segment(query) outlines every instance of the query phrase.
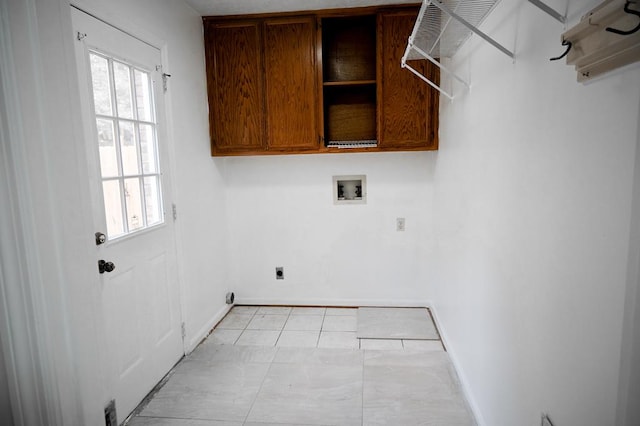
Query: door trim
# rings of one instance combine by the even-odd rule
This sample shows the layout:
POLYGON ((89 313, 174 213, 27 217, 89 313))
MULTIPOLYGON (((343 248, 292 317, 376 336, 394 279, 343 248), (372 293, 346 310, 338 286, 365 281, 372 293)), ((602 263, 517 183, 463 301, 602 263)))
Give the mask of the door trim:
MULTIPOLYGON (((167 41, 153 34, 146 31, 123 16, 114 14, 109 8, 82 0, 70 0, 69 6, 121 31, 126 34, 160 51, 160 59, 163 73, 171 74, 167 41)), ((177 167, 175 161, 174 126, 170 112, 173 104, 172 99, 171 82, 169 78, 168 88, 167 92, 155 94, 164 97, 164 110, 165 122, 161 124, 166 130, 166 149, 169 155, 165 160, 166 164, 165 169, 167 173, 163 176, 163 186, 171 193, 173 204, 179 205, 179 196, 176 191, 175 179, 177 167)), ((185 298, 186 290, 182 279, 183 275, 183 258, 181 246, 181 233, 180 220, 175 220, 168 212, 166 220, 174 220, 173 227, 173 245, 176 257, 176 270, 181 322, 187 325, 186 330, 186 335, 183 339, 183 353, 187 353, 192 349, 189 339, 191 335, 188 325, 188 316, 185 298)), ((87 149, 85 144, 82 148, 85 153, 87 149)), ((110 243, 117 243, 120 239, 110 243)))
POLYGON ((110 26, 115 28, 136 39, 162 52, 162 61, 164 66, 165 60, 165 49, 167 45, 166 41, 146 32, 132 22, 127 21, 123 17, 114 15, 109 8, 102 7, 94 3, 89 3, 82 0, 73 0, 69 2, 70 6, 110 26))
MULTIPOLYGON (((30 81, 40 87, 44 86, 39 57, 39 39, 35 0, 25 0, 21 2, 0 2, 0 94, 0 134, 2 142, 0 149, 0 169, 5 171, 0 183, 0 203, 9 210, 0 215, 0 232, 5 238, 0 239, 0 301, 4 314, 0 319, 0 349, 3 353, 14 424, 63 425, 61 390, 68 390, 57 380, 60 372, 53 355, 54 351, 48 337, 56 333, 51 323, 66 324, 64 312, 46 311, 44 299, 45 289, 33 215, 34 203, 27 172, 35 167, 27 160, 24 121, 18 106, 22 103, 34 104, 33 121, 41 127, 45 120, 41 105, 45 104, 45 95, 41 90, 26 99, 20 92, 16 69, 27 65, 32 73, 30 81), (13 41, 29 53, 17 63, 13 48, 9 41, 13 41)), ((75 402, 65 407, 67 418, 80 420, 82 411, 75 402)), ((63 287, 61 274, 56 271, 49 271, 47 286, 63 287)), ((74 355, 64 344, 66 371, 73 371, 74 355)), ((40 131, 39 136, 30 142, 45 150, 44 135, 40 131)), ((64 384, 68 380, 60 378, 64 384)))

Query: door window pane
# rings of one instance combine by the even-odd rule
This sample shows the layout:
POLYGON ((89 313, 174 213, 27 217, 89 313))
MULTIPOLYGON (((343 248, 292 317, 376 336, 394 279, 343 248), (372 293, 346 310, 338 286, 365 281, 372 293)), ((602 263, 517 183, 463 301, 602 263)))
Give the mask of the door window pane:
POLYGON ((159 180, 157 176, 144 177, 144 189, 145 197, 146 217, 148 226, 150 226, 161 222, 162 218, 162 213, 159 189, 159 180))
POLYGON ((130 72, 130 67, 122 63, 114 61, 113 63, 116 98, 117 102, 117 112, 118 117, 127 118, 133 118, 133 105, 131 89, 130 72))
POLYGON ((100 118, 96 118, 96 122, 100 159, 101 175, 103 178, 110 177, 118 177, 118 156, 114 136, 114 127, 113 120, 100 118))
POLYGON ((136 102, 138 115, 138 119, 142 121, 152 121, 152 103, 149 74, 145 72, 135 69, 134 71, 134 75, 136 98, 136 102))
POLYGON ((125 199, 126 205, 128 230, 132 231, 141 228, 145 226, 143 215, 143 211, 141 194, 140 179, 138 178, 130 178, 124 180, 125 199))
POLYGON ((155 138, 153 126, 145 124, 139 124, 140 136, 140 149, 142 160, 143 173, 155 173, 157 170, 157 161, 155 149, 155 138))
POLYGON ((120 135, 120 140, 123 175, 127 176, 139 174, 139 164, 136 140, 136 135, 133 122, 119 121, 120 135))
POLYGON ((110 238, 119 236, 125 233, 122 211, 121 194, 119 180, 109 180, 103 182, 103 192, 106 217, 107 233, 110 238))
POLYGON ((95 109, 95 113, 98 114, 111 115, 112 113, 111 88, 109 76, 109 65, 107 59, 92 53, 90 55, 90 64, 92 79, 92 84, 95 109))

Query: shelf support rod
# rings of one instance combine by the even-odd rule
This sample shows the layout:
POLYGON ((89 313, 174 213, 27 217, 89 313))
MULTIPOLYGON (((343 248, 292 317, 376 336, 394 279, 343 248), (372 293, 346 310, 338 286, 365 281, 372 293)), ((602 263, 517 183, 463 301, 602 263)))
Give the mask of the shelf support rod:
POLYGON ((548 14, 555 19, 564 24, 566 23, 566 17, 562 15, 552 8, 540 0, 527 0, 531 3, 536 6, 540 9, 548 14))
POLYGON ((456 74, 443 65, 437 60, 413 44, 410 38, 405 53, 402 58, 401 63, 402 68, 406 68, 418 77, 427 83, 432 87, 451 100, 455 97, 437 85, 407 63, 407 57, 410 50, 413 49, 436 66, 460 82, 468 89, 470 85, 456 74))
POLYGON ((448 98, 448 99, 453 100, 453 95, 450 94, 445 91, 437 85, 431 81, 419 72, 407 64, 403 64, 403 67, 407 68, 410 71, 418 77, 427 83, 432 87, 437 90, 448 98))
POLYGON ((458 21, 466 27, 502 52, 513 59, 514 59, 514 53, 507 49, 492 38, 471 24, 444 5, 441 0, 436 0, 431 3, 432 4, 458 21))
MULTIPOLYGON (((437 60, 416 46, 412 43, 410 43, 410 47, 438 67, 447 73, 451 75, 468 89, 470 86, 465 80, 461 78, 456 74, 443 65, 437 60)), ((407 62, 403 57, 403 63, 407 62)))

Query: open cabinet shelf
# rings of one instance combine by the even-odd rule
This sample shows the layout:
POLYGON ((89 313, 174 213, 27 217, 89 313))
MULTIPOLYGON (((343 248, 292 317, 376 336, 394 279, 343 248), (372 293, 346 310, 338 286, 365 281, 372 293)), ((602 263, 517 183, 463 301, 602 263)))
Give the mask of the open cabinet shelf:
POLYGON ((353 80, 351 81, 329 81, 323 82, 323 86, 327 87, 330 86, 353 86, 370 85, 374 85, 376 84, 376 80, 353 80))
POLYGON ((322 18, 323 62, 323 92, 325 127, 325 143, 327 147, 343 145, 357 145, 362 142, 368 146, 375 146, 377 138, 377 123, 376 94, 377 90, 376 61, 376 15, 362 15, 364 16, 330 17, 322 18))
POLYGON ((324 88, 325 139, 329 146, 332 142, 343 141, 376 141, 376 88, 373 84, 364 86, 330 86, 324 88))

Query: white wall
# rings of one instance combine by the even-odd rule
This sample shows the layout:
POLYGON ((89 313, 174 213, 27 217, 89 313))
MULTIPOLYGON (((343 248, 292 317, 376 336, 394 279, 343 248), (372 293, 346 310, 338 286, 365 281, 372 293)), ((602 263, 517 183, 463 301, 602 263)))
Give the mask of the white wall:
POLYGON ((235 290, 238 303, 274 303, 346 305, 378 304, 425 305, 427 295, 424 285, 429 273, 424 260, 432 255, 433 247, 432 188, 431 183, 435 157, 433 152, 415 153, 341 154, 230 158, 225 160, 230 256, 228 268, 230 285, 235 290), (367 205, 333 205, 332 175, 367 175, 367 205), (399 216, 406 218, 406 232, 396 232, 396 220, 399 216), (275 280, 275 266, 284 266, 285 280, 275 280))
MULTIPOLYGON (((630 224, 631 189, 636 145, 640 74, 637 67, 587 85, 577 84, 574 68, 547 59, 565 50, 559 43, 563 26, 525 1, 501 3, 481 28, 517 53, 515 63, 488 44, 472 39, 454 59, 453 68, 471 78, 472 89, 451 102, 441 102, 441 141, 434 181, 434 219, 436 254, 428 260, 435 277, 429 281, 429 293, 451 351, 483 424, 494 426, 540 425, 540 412, 548 412, 557 426, 609 426, 615 422, 630 224)), ((597 2, 569 2, 569 16, 573 23, 597 2)), ((566 3, 562 1, 546 2, 562 12, 566 3)))
POLYGON ((632 211, 629 250, 629 261, 627 273, 627 287, 625 300, 624 321, 622 341, 621 366, 620 370, 617 426, 631 426, 640 424, 640 405, 636 402, 640 401, 640 251, 640 107, 639 109, 637 143, 636 147, 634 177, 632 200, 632 211))

